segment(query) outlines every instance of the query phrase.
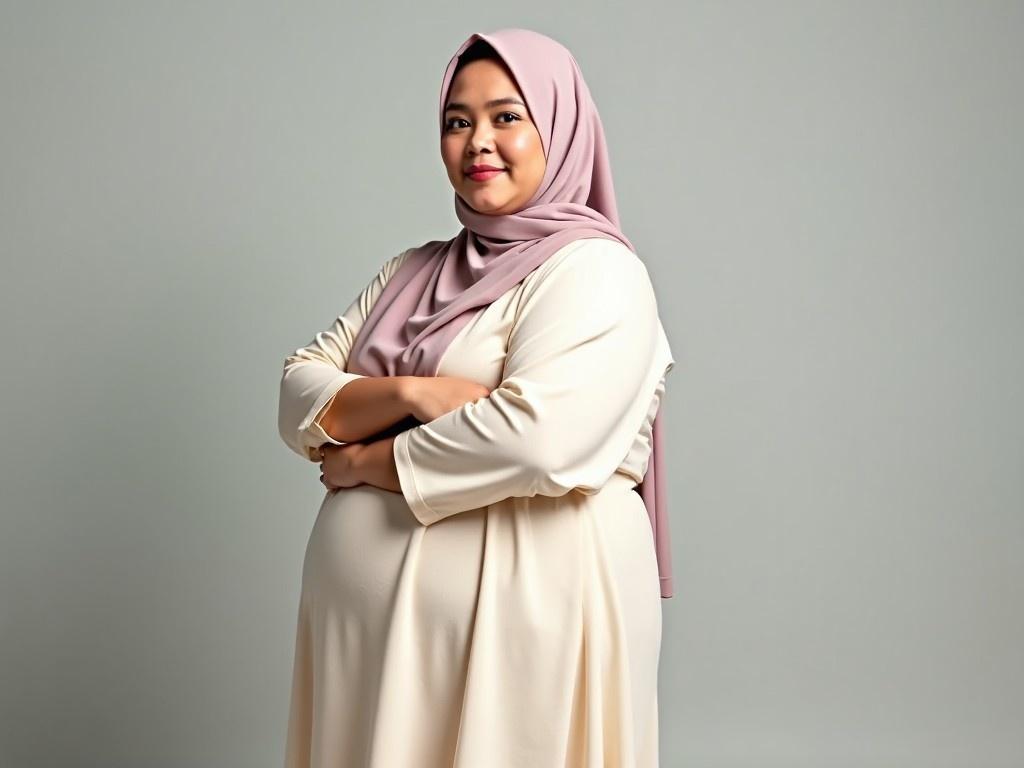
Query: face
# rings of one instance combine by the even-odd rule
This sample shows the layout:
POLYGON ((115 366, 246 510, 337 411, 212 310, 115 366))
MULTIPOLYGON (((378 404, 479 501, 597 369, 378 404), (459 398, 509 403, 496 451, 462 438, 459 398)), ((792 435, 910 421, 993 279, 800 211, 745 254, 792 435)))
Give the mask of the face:
POLYGON ((468 206, 483 214, 496 215, 512 213, 524 208, 542 183, 546 165, 540 135, 530 116, 523 97, 503 64, 492 60, 477 60, 463 67, 451 83, 440 144, 442 157, 450 180, 456 192, 468 206), (472 165, 486 165, 501 170, 472 176, 467 172, 472 165), (503 102, 490 104, 495 99, 503 102))

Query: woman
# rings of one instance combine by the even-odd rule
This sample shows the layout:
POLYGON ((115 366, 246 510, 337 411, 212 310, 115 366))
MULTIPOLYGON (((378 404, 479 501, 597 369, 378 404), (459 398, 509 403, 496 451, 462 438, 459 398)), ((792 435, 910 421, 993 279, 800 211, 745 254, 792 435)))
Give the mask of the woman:
POLYGON ((663 497, 653 492, 664 377, 674 364, 647 270, 620 229, 601 123, 575 59, 558 42, 529 30, 507 29, 467 38, 448 65, 441 88, 441 150, 463 229, 449 241, 431 241, 391 258, 335 324, 287 358, 280 388, 280 435, 295 452, 320 465, 326 494, 309 540, 303 572, 286 759, 288 768, 319 766, 507 768, 657 766, 658 759, 657 671, 661 631, 661 598, 671 594, 663 497))

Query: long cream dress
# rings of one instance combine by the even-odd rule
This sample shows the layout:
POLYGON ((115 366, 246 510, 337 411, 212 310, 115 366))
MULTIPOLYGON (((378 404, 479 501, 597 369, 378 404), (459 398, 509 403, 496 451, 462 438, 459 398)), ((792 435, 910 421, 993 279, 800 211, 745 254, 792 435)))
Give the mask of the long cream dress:
MULTIPOLYGON (((466 325, 444 353, 437 375, 471 378, 493 390, 490 395, 398 435, 393 443, 401 494, 366 485, 326 493, 309 539, 302 576, 285 764, 289 768, 648 768, 658 765, 657 673, 662 623, 658 571, 648 515, 637 490, 651 452, 653 422, 673 360, 647 269, 624 245, 602 238, 585 238, 565 246, 466 325)), ((317 422, 336 393, 359 375, 345 372, 349 350, 373 304, 408 252, 394 256, 333 325, 287 358, 281 382, 279 428, 286 445, 310 462, 319 463, 317 447, 332 440, 317 422)))

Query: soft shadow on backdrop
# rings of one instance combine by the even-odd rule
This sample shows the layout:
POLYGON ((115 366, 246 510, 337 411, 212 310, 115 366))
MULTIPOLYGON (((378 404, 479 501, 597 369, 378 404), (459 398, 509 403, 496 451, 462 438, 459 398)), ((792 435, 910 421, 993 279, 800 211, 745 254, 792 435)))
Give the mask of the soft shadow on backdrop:
POLYGON ((666 767, 1006 766, 1024 763, 1024 589, 1022 289, 1024 7, 1019 3, 639 3, 607 9, 526 1, 510 13, 467 13, 459 4, 286 7, 272 3, 6 4, 0 12, 0 255, 0 336, 7 354, 0 383, 0 764, 14 765, 278 766, 283 742, 303 547, 323 492, 316 467, 291 454, 276 435, 277 386, 284 357, 342 310, 386 258, 416 243, 453 236, 458 226, 436 141, 436 97, 451 50, 473 30, 530 26, 566 43, 580 62, 606 125, 623 227, 649 266, 678 365, 666 394, 676 596, 665 602, 661 674, 661 754, 666 767))

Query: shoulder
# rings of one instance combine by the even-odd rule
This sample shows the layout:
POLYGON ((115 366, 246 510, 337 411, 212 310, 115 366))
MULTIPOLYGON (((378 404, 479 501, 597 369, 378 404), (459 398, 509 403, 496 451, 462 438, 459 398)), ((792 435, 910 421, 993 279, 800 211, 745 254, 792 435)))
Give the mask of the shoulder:
POLYGON ((575 240, 559 249, 524 280, 524 293, 528 295, 537 291, 583 290, 603 296, 612 296, 647 291, 651 286, 646 266, 636 253, 619 241, 600 237, 589 237, 575 240))
POLYGON ((573 316, 581 322, 604 322, 628 316, 644 318, 658 314, 656 297, 645 266, 634 252, 618 241, 595 237, 577 239, 557 251, 522 281, 514 315, 514 323, 518 325, 529 317, 546 322, 554 322, 553 318, 573 316))
POLYGON ((380 271, 382 278, 386 281, 392 277, 401 267, 407 259, 417 248, 413 247, 405 250, 387 260, 383 265, 380 271))
POLYGON ((417 247, 411 247, 387 259, 378 269, 373 282, 377 285, 378 289, 382 289, 401 268, 412 254, 419 249, 417 247))
POLYGON ((538 281, 546 280, 558 275, 585 279, 589 284, 600 283, 615 284, 621 280, 632 281, 640 278, 649 279, 646 266, 636 253, 619 241, 600 237, 589 237, 575 240, 559 249, 529 276, 538 281))
POLYGON ((385 282, 396 274, 414 255, 419 254, 421 264, 423 259, 435 254, 440 249, 448 245, 452 240, 431 240, 408 248, 390 259, 381 267, 380 274, 385 282))

